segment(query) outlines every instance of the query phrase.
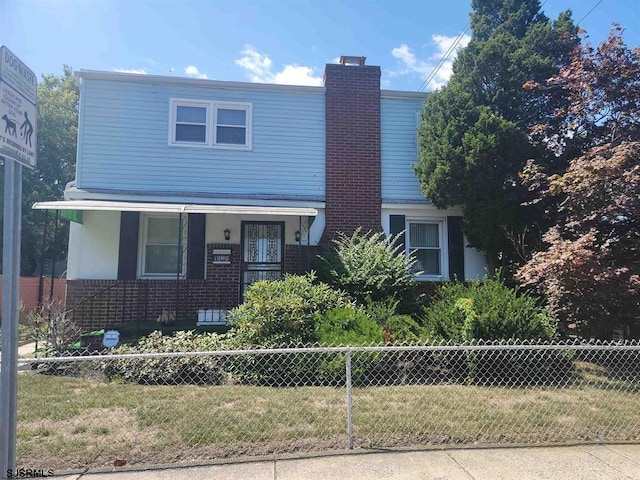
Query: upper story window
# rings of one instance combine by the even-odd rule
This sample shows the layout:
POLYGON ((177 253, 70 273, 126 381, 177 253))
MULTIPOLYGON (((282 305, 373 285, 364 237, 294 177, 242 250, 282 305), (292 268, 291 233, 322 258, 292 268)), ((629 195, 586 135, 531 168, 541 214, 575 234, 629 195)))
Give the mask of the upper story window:
POLYGON ((177 104, 175 107, 176 114, 174 142, 177 143, 185 142, 203 144, 207 144, 207 127, 208 105, 188 104, 177 104))
POLYGON ((252 104, 246 103, 207 101, 171 99, 169 145, 176 146, 194 146, 246 150, 251 150, 251 138, 252 104))
POLYGON ((407 222, 407 247, 409 252, 417 261, 415 267, 416 272, 421 271, 422 273, 416 278, 421 279, 430 279, 439 278, 446 276, 445 265, 446 252, 444 250, 444 221, 418 220, 411 220, 407 222))

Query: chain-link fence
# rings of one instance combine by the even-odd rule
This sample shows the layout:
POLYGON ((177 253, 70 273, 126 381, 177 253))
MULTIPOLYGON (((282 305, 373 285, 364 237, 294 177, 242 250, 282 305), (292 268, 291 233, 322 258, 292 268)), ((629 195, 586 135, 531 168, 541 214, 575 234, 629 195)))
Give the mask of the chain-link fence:
POLYGON ((634 442, 640 440, 640 344, 491 344, 464 345, 397 346, 278 349, 44 358, 22 360, 19 378, 18 464, 65 470, 112 468, 116 465, 159 465, 210 462, 223 458, 319 451, 326 452, 355 448, 538 444, 589 442, 634 442))

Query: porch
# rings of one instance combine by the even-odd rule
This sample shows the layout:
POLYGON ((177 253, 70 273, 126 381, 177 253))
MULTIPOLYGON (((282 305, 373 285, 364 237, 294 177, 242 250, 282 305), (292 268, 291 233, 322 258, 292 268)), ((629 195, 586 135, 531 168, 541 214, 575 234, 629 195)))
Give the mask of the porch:
POLYGON ((34 208, 74 210, 80 215, 69 215, 73 220, 70 236, 66 304, 75 322, 84 332, 106 328, 148 331, 159 329, 175 330, 226 326, 226 313, 240 303, 246 286, 258 280, 279 278, 284 273, 302 273, 308 270, 313 247, 322 232, 312 233, 310 229, 318 212, 315 208, 303 207, 178 204, 159 204, 107 201, 64 201, 35 204, 34 208))

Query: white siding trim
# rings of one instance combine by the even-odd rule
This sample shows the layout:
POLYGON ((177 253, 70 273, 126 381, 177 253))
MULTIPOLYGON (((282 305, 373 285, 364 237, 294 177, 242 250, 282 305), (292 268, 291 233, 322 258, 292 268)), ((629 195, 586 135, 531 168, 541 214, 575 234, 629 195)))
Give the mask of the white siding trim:
POLYGON ((111 72, 87 70, 75 71, 75 76, 83 80, 101 80, 137 83, 194 86, 240 90, 286 92, 309 93, 313 94, 324 95, 325 91, 325 87, 321 87, 290 85, 266 84, 243 82, 221 81, 205 79, 196 79, 176 76, 174 77, 168 76, 141 74, 129 74, 117 72, 111 72))

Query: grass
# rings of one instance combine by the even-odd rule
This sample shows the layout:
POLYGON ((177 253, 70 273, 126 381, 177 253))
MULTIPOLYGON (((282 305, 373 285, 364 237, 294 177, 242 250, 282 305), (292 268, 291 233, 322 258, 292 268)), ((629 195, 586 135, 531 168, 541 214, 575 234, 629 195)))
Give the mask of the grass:
MULTIPOLYGON (((326 387, 275 388, 240 385, 210 386, 147 386, 28 373, 19 376, 18 464, 32 464, 35 458, 42 465, 59 470, 112 466, 115 459, 126 459, 128 464, 161 464, 273 453, 342 449, 347 447, 345 389, 326 387)), ((466 444, 490 445, 503 444, 543 444, 584 441, 640 441, 639 383, 628 384, 610 383, 602 372, 585 365, 581 370, 581 381, 569 388, 550 387, 510 388, 455 385, 418 385, 353 388, 353 413, 356 448, 466 444)))

